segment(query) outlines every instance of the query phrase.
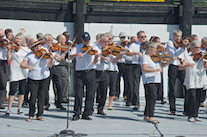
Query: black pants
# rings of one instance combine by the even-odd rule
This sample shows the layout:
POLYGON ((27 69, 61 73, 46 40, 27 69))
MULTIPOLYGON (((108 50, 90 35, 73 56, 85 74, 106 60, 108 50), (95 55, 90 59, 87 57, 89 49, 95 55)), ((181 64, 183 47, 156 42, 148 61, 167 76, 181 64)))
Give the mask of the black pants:
POLYGON ((29 78, 28 79, 28 87, 29 91, 31 94, 29 104, 29 116, 33 117, 36 109, 35 106, 36 102, 36 98, 38 100, 37 102, 38 110, 37 117, 42 115, 43 113, 43 108, 46 96, 46 92, 48 88, 49 84, 49 78, 41 80, 33 80, 29 78))
POLYGON ((6 86, 8 78, 9 72, 8 62, 5 60, 0 60, 0 104, 3 104, 4 102, 6 91, 6 86))
POLYGON ((17 92, 17 85, 19 88, 19 93, 20 95, 24 95, 25 93, 26 79, 22 79, 24 80, 15 81, 11 82, 10 85, 10 90, 9 95, 13 95, 12 96, 17 92))
POLYGON ((159 84, 157 92, 157 100, 159 100, 163 101, 164 96, 163 91, 164 93, 163 88, 163 73, 161 73, 161 84, 159 84))
POLYGON ((127 70, 126 69, 126 65, 123 63, 119 63, 117 62, 119 73, 118 71, 116 86, 116 95, 118 98, 121 92, 120 89, 121 74, 122 74, 124 82, 124 87, 123 96, 127 96, 127 88, 128 84, 127 86, 126 76, 127 70))
POLYGON ((145 107, 144 116, 154 117, 154 109, 157 97, 157 92, 158 86, 161 84, 155 83, 150 83, 148 84, 144 84, 145 94, 146 105, 145 107))
POLYGON ((118 73, 115 71, 108 71, 110 80, 109 84, 109 88, 110 92, 109 91, 109 96, 115 96, 116 92, 116 87, 117 77, 118 73))
POLYGON ((98 103, 99 103, 97 108, 98 112, 104 111, 103 110, 104 106, 106 101, 107 91, 109 84, 109 75, 107 71, 101 72, 103 71, 96 71, 96 75, 95 86, 94 90, 97 91, 98 87, 100 87, 99 90, 100 88, 98 95, 97 93, 98 97, 98 103))
POLYGON ((178 70, 178 66, 176 66, 171 64, 170 63, 168 72, 169 84, 169 96, 170 110, 171 112, 175 112, 176 111, 175 102, 175 84, 177 77, 181 82, 183 86, 183 84, 185 76, 185 70, 178 70))
POLYGON ((64 86, 68 86, 63 84, 66 84, 67 80, 65 82, 62 78, 61 71, 62 71, 62 67, 63 67, 65 66, 56 65, 58 66, 53 66, 51 70, 51 77, 53 82, 54 82, 56 90, 57 91, 56 94, 57 97, 55 98, 57 99, 56 102, 56 106, 59 107, 61 106, 62 96, 62 94, 64 86))
POLYGON ((190 89, 186 91, 186 96, 189 97, 189 100, 186 101, 185 111, 186 111, 189 117, 198 117, 198 112, 200 104, 201 100, 200 102, 201 96, 201 92, 203 92, 203 89, 190 89))
POLYGON ((76 74, 76 89, 75 98, 74 111, 75 115, 80 115, 82 112, 82 101, 84 90, 84 85, 86 85, 86 91, 85 108, 83 114, 83 115, 87 116, 90 115, 91 111, 92 111, 94 95, 95 81, 95 70, 89 70, 85 71, 77 71, 76 74))
POLYGON ((25 87, 25 91, 24 98, 24 102, 28 102, 27 103, 29 102, 28 96, 29 96, 28 83, 26 80, 25 87))
POLYGON ((135 105, 139 106, 139 88, 140 82, 141 70, 141 66, 138 64, 128 64, 126 65, 128 74, 127 76, 128 90, 127 88, 128 93, 127 96, 127 102, 129 102, 133 104, 131 105, 135 105))

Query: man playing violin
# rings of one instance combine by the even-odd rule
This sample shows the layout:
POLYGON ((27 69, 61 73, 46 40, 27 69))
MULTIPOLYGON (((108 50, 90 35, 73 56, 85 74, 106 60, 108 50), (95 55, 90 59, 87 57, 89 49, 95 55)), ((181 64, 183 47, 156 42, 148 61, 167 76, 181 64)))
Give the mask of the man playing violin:
POLYGON ((142 31, 137 32, 137 36, 140 44, 140 52, 145 53, 145 49, 143 45, 145 42, 146 44, 146 36, 145 31, 140 30, 142 31))
POLYGON ((8 58, 9 59, 11 51, 10 53, 9 48, 7 51, 6 45, 5 45, 3 37, 4 37, 4 32, 0 27, 0 46, 1 44, 0 51, 0 109, 5 109, 4 105, 3 105, 5 97, 6 91, 6 86, 8 78, 9 72, 8 60, 7 62, 8 58))
MULTIPOLYGON (((117 63, 119 72, 118 70, 118 74, 116 88, 116 92, 115 99, 119 99, 119 96, 121 92, 120 91, 120 87, 121 75, 123 76, 124 84, 124 88, 123 95, 126 100, 127 96, 127 88, 126 90, 127 86, 126 75, 127 72, 125 62, 125 55, 123 55, 122 59, 120 59, 117 63)), ((126 37, 126 33, 124 32, 120 32, 119 34, 120 42, 116 43, 118 45, 116 46, 121 45, 122 45, 122 42, 124 42, 126 37)))
MULTIPOLYGON (((130 59, 126 57, 126 61, 125 59, 127 70, 128 91, 127 98, 126 106, 130 106, 132 105, 136 106, 132 109, 137 110, 139 109, 139 87, 140 83, 141 69, 140 61, 139 61, 142 56, 142 52, 141 54, 140 49, 141 44, 138 40, 141 33, 138 32, 137 39, 134 35, 132 38, 132 42, 133 42, 131 45, 130 44, 128 50, 131 51, 126 53, 127 56, 131 56, 131 58, 130 59), (134 42, 136 41, 138 41, 139 42, 134 42)), ((141 40, 140 40, 141 42, 143 41, 141 40)))
MULTIPOLYGON (((207 37, 203 37, 201 41, 201 52, 204 53, 206 52, 207 48, 207 37)), ((206 104, 205 106, 204 102, 206 99, 206 90, 203 90, 201 93, 201 101, 200 106, 202 107, 206 107, 206 104)), ((206 70, 206 75, 207 73, 207 68, 206 70)))
MULTIPOLYGON (((170 109, 171 115, 176 115, 175 113, 176 109, 175 102, 175 84, 177 77, 181 82, 183 86, 183 84, 185 76, 185 70, 179 70, 178 68, 180 64, 181 64, 179 59, 174 60, 169 66, 168 72, 169 84, 169 97, 170 109)), ((170 40, 167 44, 167 52, 170 56, 175 57, 180 57, 178 58, 184 59, 187 55, 187 49, 183 47, 179 47, 177 43, 181 43, 182 31, 178 29, 175 29, 173 32, 173 39, 170 40)))
POLYGON ((107 34, 103 33, 105 34, 101 34, 100 39, 101 37, 100 43, 101 44, 97 45, 97 49, 98 53, 96 53, 94 61, 94 64, 96 64, 96 69, 95 67, 96 73, 95 86, 94 90, 97 91, 98 87, 100 87, 99 93, 98 100, 97 114, 104 115, 106 115, 103 111, 105 105, 107 93, 107 91, 109 84, 109 74, 107 70, 109 66, 110 58, 109 56, 105 56, 101 55, 102 51, 103 48, 107 48, 108 46, 109 39, 107 34))
MULTIPOLYGON (((43 108, 45 100, 49 85, 50 77, 50 73, 49 68, 51 68, 53 64, 53 60, 54 58, 53 56, 49 56, 49 59, 43 58, 39 58, 35 55, 41 50, 41 41, 35 38, 31 39, 31 47, 32 52, 28 53, 24 58, 20 66, 23 69, 29 69, 28 78, 28 88, 30 93, 31 93, 29 105, 29 117, 26 121, 31 122, 33 119, 36 108, 35 107, 36 101, 38 98, 37 106, 38 104, 37 120, 44 121, 44 118, 42 118, 43 111, 44 109, 43 108)), ((43 53, 42 56, 44 55, 43 53)))
POLYGON ((95 71, 96 65, 93 63, 95 56, 88 53, 84 54, 82 51, 83 46, 84 47, 87 47, 90 43, 90 35, 88 32, 84 32, 82 33, 82 37, 81 39, 83 43, 76 45, 71 51, 70 55, 70 59, 73 60, 75 57, 76 59, 76 89, 75 96, 74 113, 72 120, 75 120, 73 121, 80 119, 80 115, 82 114, 82 119, 88 120, 92 120, 91 119, 89 116, 91 113, 93 105, 94 92, 95 86, 95 71), (84 90, 84 85, 86 86, 86 90, 85 107, 83 114, 82 112, 82 101, 84 90))

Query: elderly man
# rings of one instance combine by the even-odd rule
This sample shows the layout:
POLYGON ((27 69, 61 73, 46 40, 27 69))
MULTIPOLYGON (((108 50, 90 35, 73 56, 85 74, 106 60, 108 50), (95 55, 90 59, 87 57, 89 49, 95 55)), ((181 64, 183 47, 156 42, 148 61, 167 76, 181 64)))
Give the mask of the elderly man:
POLYGON ((8 51, 11 49, 6 50, 8 49, 4 48, 6 46, 4 42, 3 43, 4 32, 1 28, 0 30, 0 46, 1 44, 0 51, 0 109, 5 109, 4 105, 3 105, 5 97, 6 91, 6 86, 8 78, 9 70, 7 58, 9 58, 11 52, 8 51))
MULTIPOLYGON (((178 68, 181 63, 180 64, 180 60, 176 59, 169 65, 168 75, 169 81, 169 95, 170 109, 171 115, 176 115, 175 110, 176 112, 175 99, 175 84, 177 77, 181 82, 183 86, 183 84, 185 76, 185 70, 179 70, 178 68)), ((167 53, 172 57, 176 56, 177 57, 183 59, 187 56, 187 49, 183 47, 179 47, 175 46, 178 44, 175 44, 181 41, 182 33, 182 31, 178 29, 175 29, 173 32, 173 39, 170 40, 167 44, 167 53)))

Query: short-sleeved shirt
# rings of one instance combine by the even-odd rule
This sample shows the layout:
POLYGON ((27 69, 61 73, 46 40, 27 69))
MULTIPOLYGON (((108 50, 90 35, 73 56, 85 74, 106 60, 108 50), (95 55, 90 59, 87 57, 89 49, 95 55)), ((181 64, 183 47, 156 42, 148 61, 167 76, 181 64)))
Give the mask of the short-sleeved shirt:
POLYGON ((109 55, 110 59, 108 70, 110 71, 114 71, 118 72, 118 68, 117 63, 112 63, 112 61, 117 57, 111 54, 109 55))
POLYGON ((4 49, 0 47, 0 60, 7 60, 7 56, 6 58, 7 52, 7 48, 4 49))
MULTIPOLYGON (((154 83, 161 83, 161 76, 160 71, 152 72, 144 72, 142 69, 142 74, 143 84, 154 83)), ((160 65, 160 63, 158 62, 155 63, 147 53, 146 53, 142 56, 141 61, 142 66, 143 64, 147 64, 147 67, 151 69, 156 69, 161 68, 160 65)))
POLYGON ((22 49, 20 49, 20 50, 16 52, 17 51, 12 51, 12 53, 10 65, 10 75, 9 80, 10 82, 15 81, 24 80, 22 79, 27 79, 28 71, 28 69, 22 69, 21 70, 20 65, 26 55, 30 52, 32 51, 27 47, 22 47, 22 49))
POLYGON ((33 69, 32 70, 28 72, 28 77, 33 80, 42 80, 47 78, 51 75, 50 74, 49 68, 47 63, 47 59, 43 58, 42 57, 39 61, 39 58, 35 56, 36 55, 32 52, 28 53, 25 57, 24 60, 27 60, 28 61, 28 65, 29 65, 33 66, 33 69), (36 62, 38 63, 34 66, 34 65, 36 62))
MULTIPOLYGON (((76 71, 86 70, 95 69, 96 67, 97 66, 93 63, 95 56, 96 55, 91 55, 88 53, 87 53, 81 58, 78 56, 76 56, 76 71)), ((82 51, 83 43, 76 45, 71 51, 70 55, 75 55, 73 54, 82 53, 80 52, 84 53, 82 51)))
MULTIPOLYGON (((129 47, 129 51, 132 52, 140 52, 140 48, 141 44, 140 42, 135 42, 137 43, 132 43, 129 47)), ((135 54, 137 55, 133 55, 132 58, 132 64, 140 64, 139 57, 139 55, 135 54)))

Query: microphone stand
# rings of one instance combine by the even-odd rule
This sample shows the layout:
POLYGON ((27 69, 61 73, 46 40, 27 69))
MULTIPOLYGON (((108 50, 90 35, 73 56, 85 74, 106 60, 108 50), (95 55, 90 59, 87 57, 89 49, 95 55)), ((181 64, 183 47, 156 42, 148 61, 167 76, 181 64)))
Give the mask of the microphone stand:
POLYGON ((69 94, 70 86, 70 51, 68 51, 68 62, 69 60, 68 69, 68 96, 67 111, 67 125, 66 129, 61 131, 60 134, 68 135, 71 136, 72 136, 76 133, 72 130, 69 130, 69 108, 70 98, 69 94))

